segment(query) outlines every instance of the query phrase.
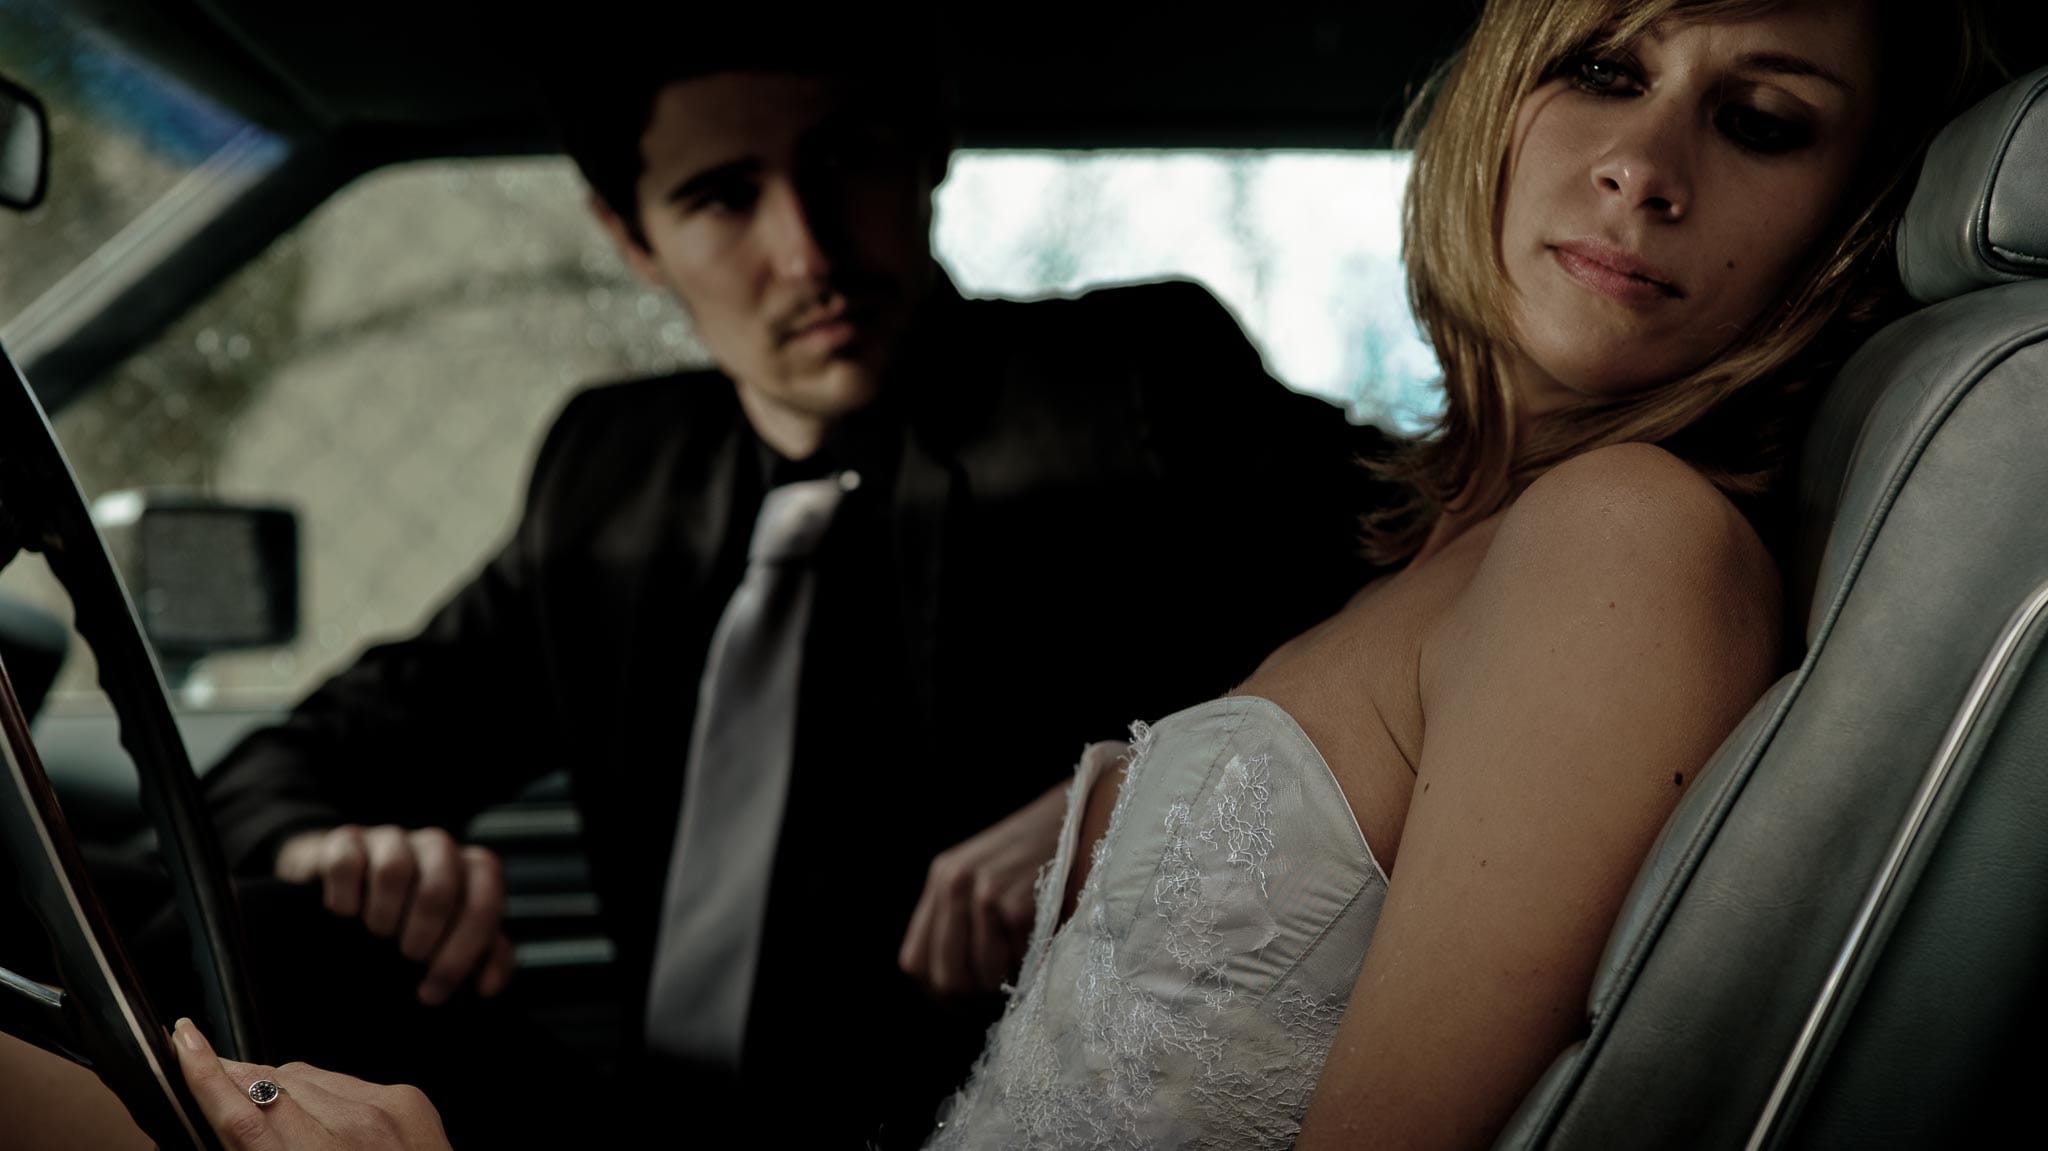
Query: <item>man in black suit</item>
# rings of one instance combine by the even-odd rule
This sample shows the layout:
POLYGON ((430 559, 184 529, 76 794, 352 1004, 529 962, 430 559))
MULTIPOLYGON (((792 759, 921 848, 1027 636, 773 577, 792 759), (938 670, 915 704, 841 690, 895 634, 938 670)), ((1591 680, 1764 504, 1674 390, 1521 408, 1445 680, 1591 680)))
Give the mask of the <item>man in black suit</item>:
POLYGON ((412 638, 371 649, 274 728, 245 741, 206 781, 230 857, 242 869, 320 885, 329 911, 360 918, 421 966, 420 998, 437 1003, 465 984, 492 995, 511 974, 496 861, 451 837, 479 809, 557 767, 570 770, 637 1051, 658 964, 664 896, 709 652, 743 576, 765 492, 825 476, 856 475, 815 552, 789 766, 739 1059, 652 1059, 649 1080, 698 1127, 743 1122, 760 1138, 819 1145, 916 1144, 978 1050, 1028 923, 1030 878, 1050 851, 1065 779, 1082 744, 1225 691, 1274 646, 1335 609, 1365 579, 1354 532, 1370 493, 1355 457, 1377 437, 1272 381, 1230 315, 1201 288, 1183 283, 1103 290, 1075 300, 1012 303, 961 299, 929 252, 931 198, 951 143, 929 66, 820 34, 761 60, 695 58, 676 48, 610 54, 604 77, 581 76, 563 117, 566 142, 593 184, 593 208, 639 276, 676 292, 719 369, 587 389, 567 406, 542 446, 513 539, 412 638), (925 923, 905 938, 922 894, 925 923))

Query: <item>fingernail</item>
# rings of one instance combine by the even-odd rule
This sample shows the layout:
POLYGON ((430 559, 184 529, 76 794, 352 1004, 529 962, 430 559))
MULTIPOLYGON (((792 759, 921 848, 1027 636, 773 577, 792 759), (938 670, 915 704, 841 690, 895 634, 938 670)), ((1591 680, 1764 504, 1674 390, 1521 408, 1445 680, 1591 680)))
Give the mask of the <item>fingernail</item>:
POLYGON ((188 1050, 197 1053, 202 1053, 205 1048, 204 1040, 190 1019, 181 1017, 174 1026, 174 1034, 178 1042, 188 1050))

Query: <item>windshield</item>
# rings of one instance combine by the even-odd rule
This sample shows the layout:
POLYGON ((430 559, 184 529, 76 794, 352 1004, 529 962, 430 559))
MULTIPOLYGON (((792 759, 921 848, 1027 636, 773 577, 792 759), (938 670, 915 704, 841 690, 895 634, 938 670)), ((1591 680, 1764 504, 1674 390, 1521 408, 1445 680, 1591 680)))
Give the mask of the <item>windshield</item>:
POLYGON ((7 256, 0 278, 0 326, 13 346, 22 336, 20 325, 38 299, 56 303, 54 289, 69 276, 75 284, 121 262, 121 252, 172 204, 200 193, 208 172, 226 161, 275 160, 279 143, 131 56, 51 0, 0 0, 0 72, 38 94, 48 110, 52 142, 49 196, 41 207, 26 214, 0 213, 0 248, 7 256))

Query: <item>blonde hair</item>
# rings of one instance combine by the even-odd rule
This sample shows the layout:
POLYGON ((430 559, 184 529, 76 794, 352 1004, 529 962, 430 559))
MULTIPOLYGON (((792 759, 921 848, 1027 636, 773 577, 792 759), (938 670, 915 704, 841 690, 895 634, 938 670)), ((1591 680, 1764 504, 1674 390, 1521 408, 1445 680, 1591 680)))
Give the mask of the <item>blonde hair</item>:
POLYGON ((1881 132, 1875 132, 1836 221, 1770 307, 1716 357, 1684 377, 1624 398, 1583 400, 1533 422, 1521 439, 1504 369, 1512 341, 1506 276, 1499 248, 1499 223, 1511 137, 1521 100, 1573 55, 1625 45, 1666 17, 1705 21, 1738 19, 1766 12, 1784 0, 1490 0, 1464 48, 1438 73, 1404 120, 1400 138, 1413 146, 1413 167, 1402 214, 1411 305, 1442 366, 1446 409, 1431 431, 1369 467, 1404 484, 1411 498, 1367 520, 1366 552, 1377 563, 1395 563, 1413 556, 1443 511, 1482 515, 1502 507, 1543 470, 1581 452, 1624 441, 1660 444, 1683 457, 1746 509, 1774 489, 1803 420, 1808 382, 1825 375, 1856 342, 1904 308, 1891 262, 1892 239, 1927 140, 1985 82, 1982 32, 1970 0, 1868 0, 1879 25, 1881 132))

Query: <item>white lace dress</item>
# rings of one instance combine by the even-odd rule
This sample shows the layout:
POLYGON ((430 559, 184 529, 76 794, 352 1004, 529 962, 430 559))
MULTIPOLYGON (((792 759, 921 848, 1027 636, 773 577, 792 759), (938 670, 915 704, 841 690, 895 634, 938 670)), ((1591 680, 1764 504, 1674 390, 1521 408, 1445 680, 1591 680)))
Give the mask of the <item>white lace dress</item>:
POLYGON ((1088 793, 1102 762, 1088 755, 1077 773, 1059 853, 1039 879, 1037 925, 1015 989, 967 1086, 954 1097, 928 1147, 936 1150, 1005 1148, 1291 1148, 1378 919, 1387 883, 1323 758, 1288 713, 1265 699, 1232 695, 1133 728, 1131 764, 1072 918, 1053 932, 1088 793))

